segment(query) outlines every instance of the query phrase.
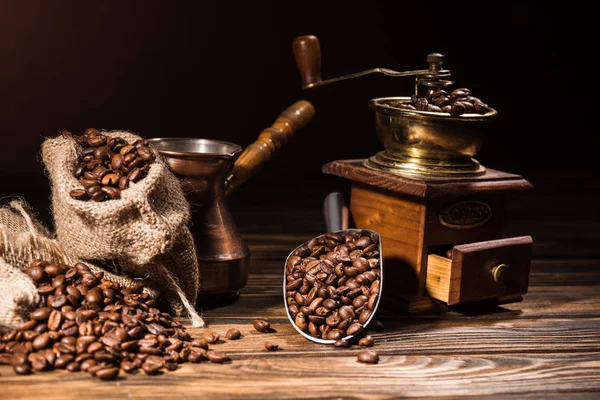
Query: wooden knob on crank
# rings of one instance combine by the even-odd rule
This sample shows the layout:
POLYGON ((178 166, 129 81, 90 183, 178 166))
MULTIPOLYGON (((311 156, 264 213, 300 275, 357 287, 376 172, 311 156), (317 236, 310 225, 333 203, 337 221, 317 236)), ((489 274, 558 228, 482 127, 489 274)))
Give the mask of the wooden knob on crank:
POLYGON ((246 148, 237 159, 234 165, 232 172, 226 180, 226 193, 229 194, 252 176, 261 170, 263 166, 275 156, 280 154, 282 148, 296 132, 304 127, 311 121, 315 114, 314 106, 309 102, 301 99, 289 107, 280 114, 272 125, 261 132, 257 140, 246 148))
POLYGON ((300 73, 303 88, 306 88, 315 83, 321 82, 321 53, 319 40, 316 36, 310 35, 297 37, 292 43, 293 51, 298 69, 300 73))

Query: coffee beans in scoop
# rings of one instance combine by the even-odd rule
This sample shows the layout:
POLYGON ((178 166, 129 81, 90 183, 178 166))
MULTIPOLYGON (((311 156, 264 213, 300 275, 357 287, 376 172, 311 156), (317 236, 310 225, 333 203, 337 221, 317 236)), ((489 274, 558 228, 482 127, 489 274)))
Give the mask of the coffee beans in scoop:
POLYGON ((138 181, 146 176, 155 157, 154 152, 148 147, 148 143, 143 140, 139 140, 132 144, 127 143, 123 138, 111 137, 95 129, 91 128, 85 131, 83 135, 79 136, 73 135, 69 132, 63 132, 64 136, 72 137, 79 146, 77 164, 75 175, 82 187, 71 191, 70 196, 75 199, 85 201, 91 200, 99 202, 111 199, 119 199, 122 191, 128 188, 130 183, 138 181))
POLYGON ((444 113, 448 113, 453 116, 458 116, 468 113, 485 114, 491 110, 489 106, 476 97, 470 96, 470 90, 466 88, 459 88, 454 90, 449 94, 444 90, 438 90, 432 93, 430 98, 413 95, 410 100, 393 100, 387 101, 387 104, 392 107, 409 110, 423 111, 444 113))
MULTIPOLYGON (((176 370, 179 364, 185 362, 197 363, 206 360, 216 363, 227 362, 229 358, 224 352, 210 352, 206 341, 192 338, 182 325, 168 314, 155 308, 155 300, 145 293, 141 286, 129 290, 105 279, 102 273, 92 273, 85 264, 79 263, 72 266, 36 261, 25 271, 37 287, 41 300, 38 308, 30 313, 30 319, 15 329, 0 336, 0 364, 12 365, 16 374, 26 374, 57 369, 65 369, 71 372, 84 371, 101 380, 113 380, 118 378, 121 372, 130 373, 141 370, 148 375, 156 375, 165 370, 170 371, 176 370)), ((206 337, 218 340, 218 334, 210 333, 206 337)))
POLYGON ((286 268, 286 305, 296 327, 314 337, 324 339, 337 341, 349 335, 354 335, 360 332, 375 310, 380 290, 380 257, 377 237, 368 231, 358 231, 344 236, 334 232, 330 232, 311 240, 307 245, 299 248, 288 258, 286 268))

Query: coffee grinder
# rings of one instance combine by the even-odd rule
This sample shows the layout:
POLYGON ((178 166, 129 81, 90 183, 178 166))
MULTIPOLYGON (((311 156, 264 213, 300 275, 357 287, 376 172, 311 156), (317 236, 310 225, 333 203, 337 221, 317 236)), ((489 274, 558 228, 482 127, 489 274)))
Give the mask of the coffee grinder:
MULTIPOLYGON (((375 131, 385 149, 366 159, 338 160, 322 166, 322 172, 350 181, 350 213, 356 227, 376 231, 381 235, 386 268, 386 297, 382 302, 408 312, 443 310, 466 304, 504 304, 520 301, 527 291, 533 242, 530 236, 504 237, 502 230, 505 199, 511 193, 530 190, 534 187, 521 176, 484 167, 474 157, 482 145, 486 128, 499 114, 488 106, 483 113, 468 112, 460 114, 416 109, 406 106, 411 100, 411 95, 370 99, 368 105, 375 113, 375 131)), ((385 68, 378 68, 325 80, 321 79, 321 52, 318 37, 312 36, 299 36, 293 42, 293 48, 303 87, 307 89, 378 73, 393 77, 415 77, 415 95, 432 101, 434 92, 445 89, 451 92, 450 70, 442 69, 443 55, 435 53, 427 55, 428 69, 412 71, 396 71, 385 68)))

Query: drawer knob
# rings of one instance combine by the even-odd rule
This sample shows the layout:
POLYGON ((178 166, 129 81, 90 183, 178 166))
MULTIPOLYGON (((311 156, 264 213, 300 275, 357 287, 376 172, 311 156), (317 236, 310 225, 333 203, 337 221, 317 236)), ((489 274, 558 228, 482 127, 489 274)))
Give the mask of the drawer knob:
POLYGON ((509 269, 508 265, 504 264, 500 264, 498 265, 493 267, 490 271, 494 279, 497 283, 504 283, 509 269))

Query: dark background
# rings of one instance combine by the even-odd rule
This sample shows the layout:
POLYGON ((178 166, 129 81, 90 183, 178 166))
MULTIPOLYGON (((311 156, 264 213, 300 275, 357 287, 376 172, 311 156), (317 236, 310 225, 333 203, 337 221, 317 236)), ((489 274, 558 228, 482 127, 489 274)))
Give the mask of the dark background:
POLYGON ((23 195, 43 214, 47 212, 49 187, 38 155, 42 139, 66 129, 78 134, 88 127, 129 130, 146 137, 189 136, 227 140, 246 146, 287 107, 301 98, 314 103, 318 114, 306 129, 299 133, 281 157, 241 188, 237 195, 267 202, 287 182, 292 182, 308 197, 312 183, 324 180, 319 168, 331 160, 367 157, 382 149, 373 130, 373 113, 366 105, 373 97, 411 94, 413 82, 411 78, 368 77, 303 92, 291 49, 293 38, 312 33, 321 39, 323 79, 376 67, 404 70, 425 68, 426 53, 443 52, 457 86, 463 86, 499 111, 499 117, 477 158, 485 166, 519 174, 530 180, 542 194, 557 195, 564 191, 590 191, 599 187, 596 177, 596 65, 594 59, 597 22, 592 11, 576 2, 553 4, 502 1, 496 2, 306 1, 302 2, 218 1, 31 1, 0 0, 0 173, 4 176, 0 196, 23 195))

